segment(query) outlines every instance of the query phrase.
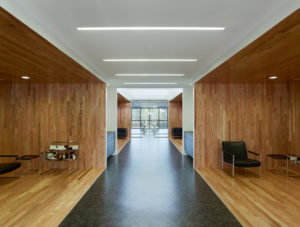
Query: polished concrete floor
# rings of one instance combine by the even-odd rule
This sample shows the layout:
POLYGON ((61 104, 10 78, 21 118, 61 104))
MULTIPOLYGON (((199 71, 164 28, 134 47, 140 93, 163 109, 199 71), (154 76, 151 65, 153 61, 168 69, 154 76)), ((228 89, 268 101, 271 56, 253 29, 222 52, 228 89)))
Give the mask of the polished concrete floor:
POLYGON ((187 156, 182 156, 170 142, 167 138, 154 138, 149 136, 142 138, 132 138, 130 142, 118 156, 111 156, 108 160, 108 165, 107 169, 97 180, 86 194, 61 224, 61 226, 118 226, 122 227, 133 226, 152 226, 156 227, 167 226, 240 226, 240 224, 198 174, 193 170, 192 159, 187 156))

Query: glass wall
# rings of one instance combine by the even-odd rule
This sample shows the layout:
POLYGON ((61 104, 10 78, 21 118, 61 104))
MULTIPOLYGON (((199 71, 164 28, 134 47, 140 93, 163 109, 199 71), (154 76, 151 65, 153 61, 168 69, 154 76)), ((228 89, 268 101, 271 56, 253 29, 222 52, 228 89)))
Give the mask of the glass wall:
POLYGON ((154 134, 155 137, 168 137, 168 101, 146 101, 136 100, 132 102, 132 137, 143 137, 147 133, 154 134))
POLYGON ((168 127, 168 108, 132 108, 132 128, 135 129, 167 129, 168 127))

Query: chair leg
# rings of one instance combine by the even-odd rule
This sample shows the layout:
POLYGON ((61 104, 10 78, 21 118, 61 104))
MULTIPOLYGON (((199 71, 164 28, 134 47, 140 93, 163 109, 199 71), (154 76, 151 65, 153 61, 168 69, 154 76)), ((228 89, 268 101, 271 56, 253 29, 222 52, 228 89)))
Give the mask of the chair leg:
POLYGON ((233 154, 232 163, 232 177, 234 177, 234 173, 235 169, 234 171, 235 165, 235 157, 233 154))
POLYGON ((39 168, 39 175, 43 174, 42 173, 42 164, 41 155, 40 153, 38 162, 39 168))
POLYGON ((221 162, 222 166, 222 170, 223 168, 223 150, 222 153, 222 160, 221 162))
POLYGON ((262 175, 262 166, 260 165, 259 174, 260 178, 262 175))
POLYGON ((15 171, 15 177, 21 177, 21 167, 17 169, 15 171))
POLYGON ((288 172, 289 164, 288 166, 289 162, 288 157, 287 159, 286 166, 287 164, 286 168, 287 174, 286 172, 287 176, 289 176, 288 172))
POLYGON ((263 156, 259 155, 260 166, 260 170, 258 171, 260 171, 259 175, 261 178, 261 174, 262 164, 262 157, 263 156))
POLYGON ((69 175, 70 173, 70 158, 68 161, 68 165, 69 175))

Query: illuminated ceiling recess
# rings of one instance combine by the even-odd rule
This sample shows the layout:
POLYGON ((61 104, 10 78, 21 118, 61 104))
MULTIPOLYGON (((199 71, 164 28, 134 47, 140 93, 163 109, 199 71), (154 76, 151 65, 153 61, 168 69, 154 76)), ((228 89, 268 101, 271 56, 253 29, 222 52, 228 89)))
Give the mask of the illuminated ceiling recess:
POLYGON ((178 94, 182 93, 182 89, 180 88, 118 88, 117 90, 118 92, 129 100, 170 100, 177 96, 178 94))

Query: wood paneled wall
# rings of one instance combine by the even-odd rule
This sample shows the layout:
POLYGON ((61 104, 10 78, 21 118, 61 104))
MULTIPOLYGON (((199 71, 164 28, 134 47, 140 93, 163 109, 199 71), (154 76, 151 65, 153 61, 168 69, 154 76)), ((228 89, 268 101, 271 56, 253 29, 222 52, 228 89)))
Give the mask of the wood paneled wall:
POLYGON ((299 46, 300 34, 300 11, 299 9, 252 43, 223 63, 196 83, 194 91, 195 117, 195 153, 194 158, 195 168, 208 167, 221 168, 221 140, 245 140, 249 150, 262 154, 264 168, 266 164, 266 155, 273 153, 300 153, 300 87, 299 75, 300 50, 299 46), (267 78, 274 75, 279 77, 274 82, 267 78))
POLYGON ((172 128, 179 127, 183 128, 182 127, 182 94, 180 94, 173 99, 174 100, 169 101, 168 106, 168 125, 169 137, 171 137, 172 133, 172 128))
POLYGON ((42 83, 46 82, 65 83, 74 83, 99 82, 98 78, 53 45, 13 16, 0 7, 0 78, 10 81, 21 83, 25 82, 20 77, 24 75, 31 77, 31 81, 42 83))
MULTIPOLYGON (((47 149, 52 141, 70 140, 80 142, 80 168, 106 168, 105 142, 106 131, 105 127, 106 89, 105 84, 101 82, 95 83, 68 84, 48 83, 31 84, 3 83, 0 83, 0 154, 15 154, 19 155, 30 154, 38 154, 47 149)), ((57 167, 64 167, 64 163, 56 162, 57 167)))
POLYGON ((299 154, 300 156, 300 81, 293 81, 295 82, 289 84, 289 147, 288 151, 291 153, 299 154))
MULTIPOLYGON (((15 154, 19 155, 30 154, 38 154, 46 150, 52 141, 63 140, 80 141, 80 168, 106 168, 105 137, 105 127, 106 89, 105 84, 94 75, 13 16, 0 7, 0 154, 15 154), (21 80, 22 75, 30 76, 30 80, 21 80)), ((64 167, 65 162, 55 162, 56 167, 64 167)))
POLYGON ((131 136, 131 102, 124 97, 119 94, 118 95, 118 120, 117 127, 120 128, 127 128, 128 132, 128 138, 132 137, 131 136))
POLYGON ((287 81, 292 81, 300 75, 300 69, 299 65, 300 59, 300 47, 299 43, 300 37, 300 8, 282 21, 246 47, 230 58, 211 72, 201 79, 201 82, 222 83, 260 82, 258 83, 267 82, 269 76, 278 76, 277 82, 283 83, 287 81))
POLYGON ((221 166, 221 142, 227 140, 242 140, 246 141, 247 148, 263 155, 263 166, 266 166, 266 154, 273 153, 288 153, 288 135, 289 113, 288 84, 270 84, 266 83, 258 84, 223 84, 201 83, 195 85, 195 168, 209 167, 217 168, 221 166))

